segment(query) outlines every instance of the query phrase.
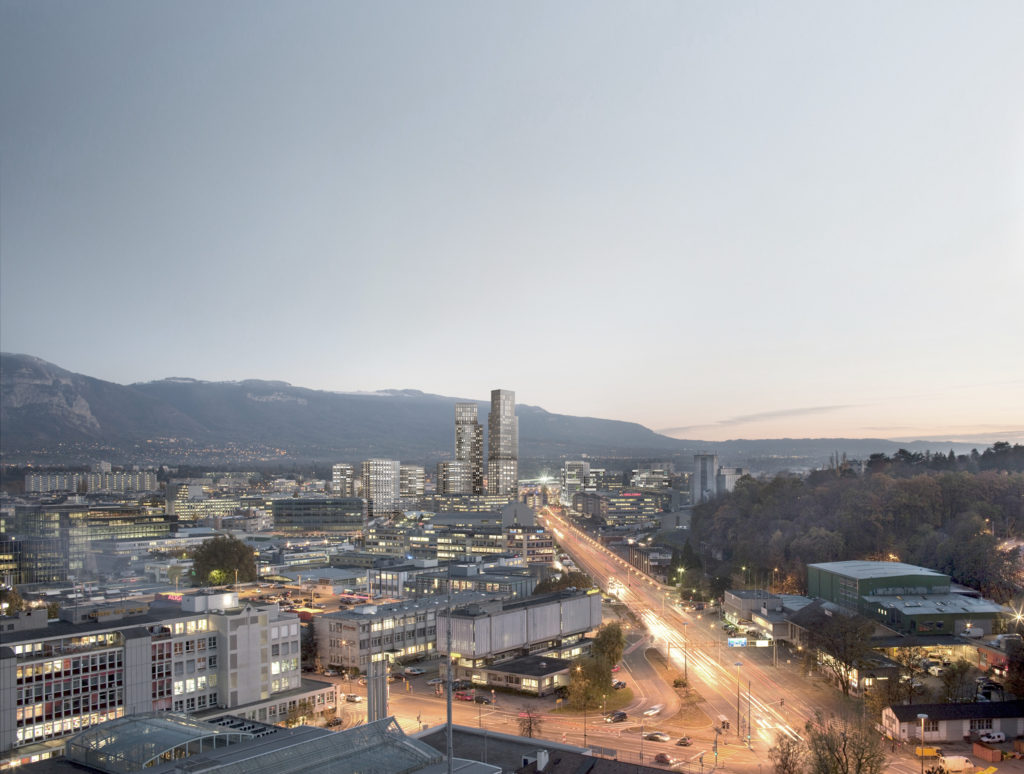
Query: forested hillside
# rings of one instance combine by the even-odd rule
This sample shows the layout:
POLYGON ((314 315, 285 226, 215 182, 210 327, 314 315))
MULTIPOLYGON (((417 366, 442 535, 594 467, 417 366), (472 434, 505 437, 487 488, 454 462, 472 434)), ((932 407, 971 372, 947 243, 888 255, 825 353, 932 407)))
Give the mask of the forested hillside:
POLYGON ((1022 578, 1019 545, 1024 533, 1024 472, 999 470, 998 458, 1012 464, 1020 460, 1024 447, 999 444, 979 455, 957 458, 940 457, 941 472, 933 467, 935 458, 898 454, 891 458, 876 454, 863 475, 846 465, 803 478, 782 475, 763 480, 743 477, 731 494, 694 509, 692 544, 711 576, 739 574, 794 591, 804 591, 807 563, 859 559, 899 560, 949 573, 956 582, 978 589, 996 601, 1006 601, 1021 590, 1022 578))

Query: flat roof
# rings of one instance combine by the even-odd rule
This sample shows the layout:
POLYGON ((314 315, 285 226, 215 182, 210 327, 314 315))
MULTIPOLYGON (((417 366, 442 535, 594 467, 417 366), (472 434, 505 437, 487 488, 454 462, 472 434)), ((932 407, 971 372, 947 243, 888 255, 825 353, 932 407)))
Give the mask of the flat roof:
POLYGON ((487 666, 485 670, 497 672, 535 677, 541 677, 568 670, 572 665, 571 661, 557 658, 531 655, 487 666))
POLYGON ((899 562, 860 560, 844 561, 810 564, 809 568, 816 568, 832 573, 858 579, 872 579, 911 575, 926 575, 948 580, 949 576, 935 570, 899 562))
POLYGON ((949 593, 951 594, 905 595, 869 595, 862 597, 865 602, 889 609, 895 609, 906 615, 913 616, 924 614, 965 615, 996 615, 1011 612, 1008 608, 985 599, 949 593))

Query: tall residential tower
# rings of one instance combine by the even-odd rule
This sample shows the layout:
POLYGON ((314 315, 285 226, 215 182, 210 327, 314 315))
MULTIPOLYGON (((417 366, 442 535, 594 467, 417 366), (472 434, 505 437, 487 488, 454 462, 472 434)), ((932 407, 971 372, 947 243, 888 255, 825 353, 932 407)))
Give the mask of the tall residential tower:
POLYGON ((491 391, 491 406, 488 425, 488 463, 487 468, 488 494, 507 496, 515 500, 518 495, 518 420, 515 414, 515 395, 513 391, 496 389, 491 391))
POLYGON ((471 472, 471 490, 466 494, 484 494, 483 481, 483 430, 478 421, 478 409, 476 403, 468 402, 457 402, 455 406, 455 461, 469 464, 471 472))

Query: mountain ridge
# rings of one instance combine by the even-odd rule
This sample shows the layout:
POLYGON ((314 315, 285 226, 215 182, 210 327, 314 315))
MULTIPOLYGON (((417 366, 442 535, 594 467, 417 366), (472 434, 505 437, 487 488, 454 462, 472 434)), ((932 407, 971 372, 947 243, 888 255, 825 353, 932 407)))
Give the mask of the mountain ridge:
MULTIPOLYGON (((454 402, 466 400, 409 389, 390 389, 370 393, 316 390, 277 380, 206 381, 180 376, 122 385, 78 374, 31 355, 0 353, 0 452, 6 461, 54 460, 61 456, 146 462, 150 460, 203 459, 214 462, 278 459, 300 460, 355 460, 378 456, 428 463, 452 457, 454 402)), ((716 442, 670 438, 634 422, 554 414, 538 406, 519 404, 521 459, 602 458, 677 459, 700 452, 719 453, 724 464, 741 464, 753 456, 821 462, 836 450, 856 456, 918 446, 881 439, 757 439, 716 442)), ((969 450, 970 444, 932 442, 926 448, 969 450)), ((473 400, 479 407, 485 429, 489 400, 473 400)))

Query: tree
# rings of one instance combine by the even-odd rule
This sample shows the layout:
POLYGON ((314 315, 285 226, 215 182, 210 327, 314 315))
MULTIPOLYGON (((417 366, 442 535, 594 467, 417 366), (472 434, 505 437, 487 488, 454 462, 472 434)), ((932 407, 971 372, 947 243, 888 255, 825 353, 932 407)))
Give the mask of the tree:
POLYGON ((59 618, 60 608, 60 603, 55 601, 47 604, 47 615, 48 619, 55 619, 59 618))
POLYGON ((807 751, 803 744, 787 736, 780 734, 776 741, 776 745, 769 750, 768 755, 773 767, 774 774, 803 774, 806 765, 807 751))
POLYGON ((607 665, 609 669, 615 664, 621 660, 625 646, 625 636, 620 624, 616 622, 611 622, 600 627, 592 642, 592 653, 595 658, 607 665))
POLYGON ((820 664, 834 677, 845 696, 849 695, 852 672, 862 666, 871 650, 870 639, 874 627, 872 623, 858 616, 847 615, 841 612, 825 609, 820 625, 810 631, 810 645, 820 653, 820 664))
POLYGON ((236 575, 239 582, 253 582, 257 580, 257 572, 254 550, 239 539, 226 536, 218 536, 205 542, 196 549, 193 559, 194 563, 194 572, 198 581, 205 585, 221 585, 235 579, 236 575))
POLYGON ((527 709, 519 714, 518 723, 520 736, 529 738, 533 738, 540 735, 542 731, 542 717, 531 710, 527 709))
POLYGON ((549 593, 574 587, 578 589, 588 589, 593 587, 593 582, 591 578, 584 573, 576 571, 571 571, 561 575, 545 579, 538 583, 533 592, 534 595, 549 593))
POLYGON ((0 614, 12 615, 23 610, 25 607, 24 601, 18 592, 14 589, 0 588, 0 614))
POLYGON ((881 744, 881 736, 863 721, 851 723, 824 723, 821 713, 816 716, 816 722, 809 722, 806 726, 807 757, 809 765, 809 774, 880 774, 885 770, 886 757, 881 744))
POLYGON ((941 676, 943 691, 943 700, 948 703, 955 703, 969 698, 974 694, 973 686, 969 677, 971 666, 966 660, 961 659, 945 668, 941 676))

